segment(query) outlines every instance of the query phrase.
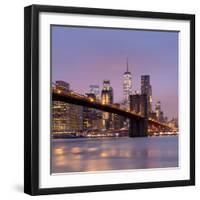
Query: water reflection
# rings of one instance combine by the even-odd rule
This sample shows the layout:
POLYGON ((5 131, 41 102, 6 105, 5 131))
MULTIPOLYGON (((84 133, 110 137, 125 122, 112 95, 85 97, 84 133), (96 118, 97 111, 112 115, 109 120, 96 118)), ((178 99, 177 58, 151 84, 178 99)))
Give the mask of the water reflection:
POLYGON ((64 149, 62 148, 55 148, 54 150, 54 154, 57 155, 62 155, 64 153, 64 149))
POLYGON ((58 139, 52 140, 52 173, 78 172, 95 171, 100 171, 130 169, 158 168, 169 167, 178 167, 178 136, 161 136, 163 137, 139 138, 119 138, 97 139, 58 139))

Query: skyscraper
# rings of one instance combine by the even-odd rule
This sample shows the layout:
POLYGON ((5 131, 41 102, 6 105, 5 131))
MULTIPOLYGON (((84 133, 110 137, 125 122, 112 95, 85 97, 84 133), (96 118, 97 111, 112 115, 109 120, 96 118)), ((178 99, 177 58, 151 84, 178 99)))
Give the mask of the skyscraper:
MULTIPOLYGON (((103 86, 101 94, 101 100, 102 104, 113 104, 113 90, 110 84, 110 81, 108 80, 104 80, 103 82, 103 86)), ((112 127, 112 114, 107 112, 103 112, 102 118, 103 120, 102 119, 103 127, 106 129, 108 129, 112 127)))
POLYGON ((164 122, 165 121, 164 118, 164 114, 162 110, 161 109, 161 103, 162 102, 158 101, 155 106, 155 109, 157 120, 161 121, 159 122, 164 122))
POLYGON ((101 100, 103 104, 112 104, 113 102, 113 88, 112 88, 109 80, 104 80, 103 83, 103 88, 101 94, 101 100))
POLYGON ((158 101, 155 106, 155 110, 157 119, 159 120, 160 119, 161 107, 161 103, 162 102, 158 101))
POLYGON ((90 85, 90 93, 94 94, 97 100, 100 100, 100 89, 99 85, 90 85))
POLYGON ((147 95, 148 107, 148 112, 151 113, 152 111, 152 88, 150 84, 150 76, 148 75, 142 75, 141 78, 141 94, 143 95, 147 95))
POLYGON ((128 106, 130 101, 129 96, 131 95, 132 91, 132 76, 130 72, 129 71, 129 65, 128 60, 127 58, 126 68, 126 72, 124 72, 123 77, 123 103, 128 106))

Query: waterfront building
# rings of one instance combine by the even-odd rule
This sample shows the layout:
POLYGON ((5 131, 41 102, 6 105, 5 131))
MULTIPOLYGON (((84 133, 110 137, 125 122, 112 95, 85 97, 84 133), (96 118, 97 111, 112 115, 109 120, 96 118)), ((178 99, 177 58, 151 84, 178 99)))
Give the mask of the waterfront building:
POLYGON ((150 82, 150 76, 148 75, 142 75, 141 78, 141 94, 143 95, 147 95, 148 107, 148 113, 151 113, 152 111, 152 88, 150 82))
POLYGON ((176 118, 172 118, 171 120, 167 122, 170 127, 178 131, 178 119, 176 118))
MULTIPOLYGON (((91 130, 98 129, 98 130, 102 129, 102 111, 100 111, 96 109, 85 107, 83 107, 83 129, 86 130, 91 130)), ((92 100, 90 101, 96 101, 96 95, 92 93, 86 93, 86 96, 90 99, 92 100)))
MULTIPOLYGON (((63 102, 57 101, 53 101, 52 104, 52 133, 55 134, 69 134, 78 132, 82 130, 83 128, 83 115, 82 117, 83 107, 81 106, 75 105, 63 102)), ((70 88, 70 85, 67 83, 63 81, 56 81, 56 89, 58 89, 62 91, 69 92, 70 88)))
MULTIPOLYGON (((126 118, 122 116, 115 114, 113 114, 113 124, 114 130, 119 130, 124 127, 124 124, 126 120, 126 118)), ((116 103, 112 105, 116 107, 116 108, 120 108, 120 104, 119 103, 116 103)))
POLYGON ((123 77, 123 103, 128 106, 130 101, 129 96, 131 95, 132 91, 132 76, 130 71, 129 70, 129 65, 128 60, 127 58, 126 68, 126 72, 124 72, 123 77))
POLYGON ((79 131, 81 131, 83 127, 82 108, 83 110, 82 106, 79 106, 58 101, 53 101, 52 110, 52 130, 53 134, 65 134, 74 132, 79 131))
POLYGON ((83 130, 91 130, 97 128, 94 126, 94 122, 96 119, 97 115, 94 109, 86 107, 83 107, 83 130))

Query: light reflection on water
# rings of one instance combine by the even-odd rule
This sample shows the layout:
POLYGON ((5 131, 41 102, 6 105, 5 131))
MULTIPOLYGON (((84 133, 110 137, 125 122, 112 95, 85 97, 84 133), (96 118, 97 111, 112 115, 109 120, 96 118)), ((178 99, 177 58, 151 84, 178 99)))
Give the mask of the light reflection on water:
POLYGON ((79 172, 96 171, 118 170, 127 169, 134 169, 157 168, 174 167, 178 167, 178 136, 162 136, 160 137, 136 138, 118 138, 96 139, 88 139, 84 138, 80 139, 56 139, 52 140, 52 155, 51 172, 54 173, 79 172))

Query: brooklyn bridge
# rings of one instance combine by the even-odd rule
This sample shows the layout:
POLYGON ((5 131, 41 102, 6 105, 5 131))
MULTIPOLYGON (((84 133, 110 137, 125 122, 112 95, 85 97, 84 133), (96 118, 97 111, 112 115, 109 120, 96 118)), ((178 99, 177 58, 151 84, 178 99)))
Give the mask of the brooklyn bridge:
POLYGON ((58 89, 53 89, 52 94, 52 100, 55 101, 59 101, 71 104, 87 107, 97 109, 102 111, 119 115, 129 119, 129 136, 132 137, 143 137, 147 136, 152 132, 172 132, 174 131, 172 127, 165 123, 163 123, 159 121, 148 116, 147 106, 146 104, 145 110, 143 114, 134 112, 129 109, 121 108, 113 104, 104 104, 100 101, 71 91, 72 92, 65 92, 58 89))

